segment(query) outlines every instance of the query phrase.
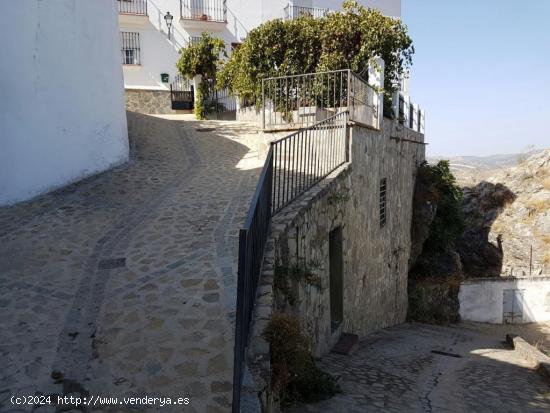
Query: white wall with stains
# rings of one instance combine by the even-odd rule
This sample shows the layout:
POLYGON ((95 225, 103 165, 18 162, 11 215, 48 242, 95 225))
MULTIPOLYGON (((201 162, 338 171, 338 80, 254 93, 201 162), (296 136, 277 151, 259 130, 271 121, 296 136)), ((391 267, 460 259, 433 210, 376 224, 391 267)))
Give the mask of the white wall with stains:
POLYGON ((0 23, 0 48, 2 55, 0 72, 0 206, 22 201, 125 162, 128 158, 128 143, 116 2, 109 0, 84 1, 80 0, 19 0, 1 2, 0 23))
MULTIPOLYGON (((459 290, 460 315, 462 320, 498 324, 505 323, 505 307, 510 307, 510 303, 505 306, 504 302, 509 300, 510 294, 505 300, 505 290, 513 290, 516 296, 523 297, 514 303, 514 312, 513 323, 541 322, 550 320, 550 277, 538 277, 520 278, 504 277, 502 278, 495 278, 473 279, 462 282, 459 290), (521 291, 520 296, 514 291, 521 291)), ((510 322, 513 317, 508 316, 510 322)))

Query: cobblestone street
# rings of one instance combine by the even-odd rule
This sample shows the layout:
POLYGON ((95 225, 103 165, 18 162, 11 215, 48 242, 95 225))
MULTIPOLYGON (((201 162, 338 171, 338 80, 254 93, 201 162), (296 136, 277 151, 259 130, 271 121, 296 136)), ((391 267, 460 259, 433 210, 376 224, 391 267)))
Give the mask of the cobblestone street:
POLYGON ((515 350, 507 349, 503 344, 504 334, 483 334, 479 330, 460 326, 440 327, 417 324, 405 324, 374 333, 362 340, 359 349, 351 357, 332 354, 323 357, 319 367, 338 378, 343 392, 331 399, 318 403, 291 409, 292 413, 344 412, 349 413, 382 412, 488 412, 550 412, 550 387, 515 350))
MULTIPOLYGON (((258 134, 250 125, 234 122, 199 122, 177 116, 161 118, 128 113, 132 158, 128 164, 24 204, 0 210, 0 411, 30 411, 32 407, 18 410, 9 401, 10 395, 52 394, 191 397, 191 405, 162 411, 225 412, 230 408, 233 359, 233 325, 236 295, 236 257, 238 229, 242 226, 263 160, 258 159, 258 134)), ((50 407, 40 407, 37 412, 55 411, 50 407)))

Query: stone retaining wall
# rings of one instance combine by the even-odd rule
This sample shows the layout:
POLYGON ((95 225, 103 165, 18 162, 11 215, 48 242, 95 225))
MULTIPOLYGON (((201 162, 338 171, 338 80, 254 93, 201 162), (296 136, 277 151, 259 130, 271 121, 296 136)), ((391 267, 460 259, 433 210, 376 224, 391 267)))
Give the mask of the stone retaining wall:
POLYGON ((171 109, 171 100, 169 91, 161 90, 131 89, 125 89, 126 109, 130 111, 146 114, 172 114, 177 112, 171 109))
POLYGON ((425 158, 424 135, 401 127, 396 123, 385 120, 381 131, 357 127, 350 128, 351 148, 351 162, 341 167, 320 183, 275 216, 264 259, 248 361, 256 383, 256 394, 260 394, 264 406, 277 405, 270 393, 269 360, 269 347, 260 336, 275 310, 294 314, 299 318, 306 333, 310 337, 314 354, 318 356, 329 351, 342 332, 363 336, 372 331, 403 322, 407 312, 407 279, 411 240, 412 199, 417 168, 425 158), (343 247, 344 319, 339 329, 331 331, 330 307, 329 232, 338 227, 342 228, 343 247), (314 275, 313 280, 294 280, 289 285, 296 301, 293 306, 274 282, 277 268, 286 267, 297 262, 305 262, 314 275), (383 177, 387 179, 387 223, 381 228, 379 215, 380 181, 383 177))

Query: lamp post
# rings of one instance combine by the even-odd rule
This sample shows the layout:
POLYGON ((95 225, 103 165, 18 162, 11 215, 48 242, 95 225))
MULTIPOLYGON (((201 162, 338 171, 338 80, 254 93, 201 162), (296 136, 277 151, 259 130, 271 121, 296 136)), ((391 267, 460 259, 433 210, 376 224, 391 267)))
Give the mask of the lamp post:
POLYGON ((170 39, 171 35, 171 29, 173 18, 173 16, 168 11, 164 17, 168 30, 168 39, 170 39))

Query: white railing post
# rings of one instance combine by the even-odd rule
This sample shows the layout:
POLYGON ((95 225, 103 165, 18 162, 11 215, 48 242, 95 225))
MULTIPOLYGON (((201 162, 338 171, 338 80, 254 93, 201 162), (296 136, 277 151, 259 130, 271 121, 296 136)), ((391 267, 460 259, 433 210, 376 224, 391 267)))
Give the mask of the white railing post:
POLYGON ((368 75, 369 84, 379 91, 379 92, 375 94, 374 102, 373 103, 376 109, 376 117, 375 122, 377 127, 381 129, 383 117, 383 99, 384 77, 384 72, 385 64, 383 58, 377 57, 374 64, 369 64, 368 75))

